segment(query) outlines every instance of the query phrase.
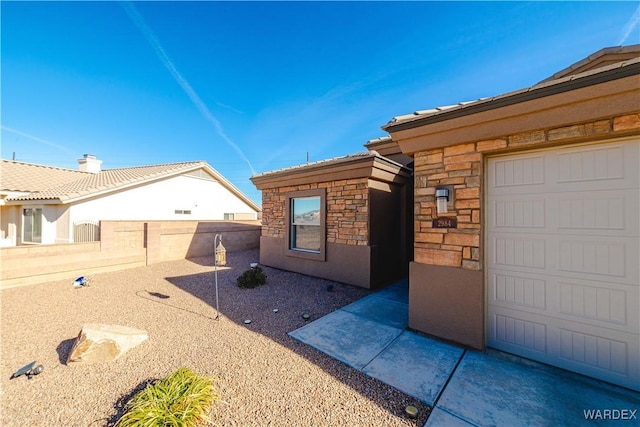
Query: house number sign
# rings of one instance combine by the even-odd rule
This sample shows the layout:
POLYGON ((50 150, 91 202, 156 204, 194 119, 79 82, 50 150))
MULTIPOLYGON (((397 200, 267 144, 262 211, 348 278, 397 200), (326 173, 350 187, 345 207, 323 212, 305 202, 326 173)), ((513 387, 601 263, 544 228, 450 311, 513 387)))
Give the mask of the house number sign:
POLYGON ((439 217, 432 220, 432 227, 435 228, 457 228, 457 218, 453 217, 439 217))

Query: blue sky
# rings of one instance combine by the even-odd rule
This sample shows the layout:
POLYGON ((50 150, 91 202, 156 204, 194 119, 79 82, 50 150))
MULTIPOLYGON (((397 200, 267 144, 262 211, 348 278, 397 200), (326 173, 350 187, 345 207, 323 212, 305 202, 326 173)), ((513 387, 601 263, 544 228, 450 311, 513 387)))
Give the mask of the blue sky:
POLYGON ((259 204, 261 197, 248 178, 253 174, 305 163, 308 151, 311 161, 362 151, 365 141, 385 135, 380 127, 394 116, 512 91, 530 86, 604 47, 640 43, 640 7, 637 2, 90 2, 1 2, 1 157, 51 165, 76 169, 76 159, 87 153, 95 154, 109 168, 204 159, 259 204))

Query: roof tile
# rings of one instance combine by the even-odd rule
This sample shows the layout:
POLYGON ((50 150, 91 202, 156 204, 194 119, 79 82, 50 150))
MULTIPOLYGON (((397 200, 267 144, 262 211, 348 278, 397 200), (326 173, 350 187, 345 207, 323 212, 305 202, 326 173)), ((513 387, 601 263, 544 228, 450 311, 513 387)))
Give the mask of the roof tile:
POLYGON ((0 191, 19 191, 26 192, 30 194, 18 196, 9 196, 5 200, 44 200, 57 199, 63 201, 124 187, 136 183, 141 183, 151 179, 188 171, 206 164, 201 161, 176 163, 103 170, 98 173, 91 173, 53 167, 6 160, 2 159, 0 174, 0 191))

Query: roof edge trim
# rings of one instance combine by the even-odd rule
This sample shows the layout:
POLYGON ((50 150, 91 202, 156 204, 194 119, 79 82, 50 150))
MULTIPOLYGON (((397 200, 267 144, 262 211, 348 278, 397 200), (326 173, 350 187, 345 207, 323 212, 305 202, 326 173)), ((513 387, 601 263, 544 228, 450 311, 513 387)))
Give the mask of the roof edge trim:
POLYGON ((382 126, 382 129, 390 133, 409 129, 475 114, 541 98, 616 80, 640 74, 640 62, 627 65, 603 72, 565 81, 550 85, 546 85, 538 88, 534 87, 524 92, 518 92, 510 96, 506 96, 496 99, 491 99, 477 104, 473 104, 453 110, 443 112, 433 115, 395 124, 391 123, 382 126))

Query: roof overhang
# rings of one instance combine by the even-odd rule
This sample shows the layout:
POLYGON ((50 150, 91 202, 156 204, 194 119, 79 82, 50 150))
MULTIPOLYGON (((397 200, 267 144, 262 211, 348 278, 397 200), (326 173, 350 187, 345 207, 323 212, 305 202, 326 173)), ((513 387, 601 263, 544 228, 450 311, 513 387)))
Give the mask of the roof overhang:
POLYGON ((537 85, 531 88, 463 105, 424 116, 419 116, 383 126, 406 154, 473 141, 496 138, 507 135, 598 120, 640 110, 640 61, 635 60, 629 62, 537 85))
POLYGON ((332 181, 362 178, 366 178, 389 183, 403 183, 410 179, 410 171, 399 164, 376 154, 353 157, 346 157, 339 160, 323 161, 312 164, 300 166, 253 176, 251 180, 259 190, 332 181))

